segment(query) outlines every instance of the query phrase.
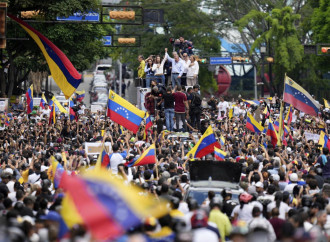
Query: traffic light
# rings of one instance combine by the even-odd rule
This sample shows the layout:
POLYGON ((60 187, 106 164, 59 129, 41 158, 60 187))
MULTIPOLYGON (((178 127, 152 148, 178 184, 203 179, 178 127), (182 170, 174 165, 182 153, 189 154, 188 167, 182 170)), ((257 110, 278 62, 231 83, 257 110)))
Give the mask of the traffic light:
POLYGON ((321 50, 322 53, 330 53, 330 47, 322 47, 321 50))
POLYGON ((249 58, 248 57, 244 57, 238 56, 236 57, 232 57, 232 61, 235 61, 243 63, 244 62, 248 63, 249 62, 249 58))
POLYGON ((121 44, 135 44, 136 42, 136 38, 118 38, 118 43, 121 44))
POLYGON ((34 18, 38 15, 39 15, 39 11, 21 11, 21 18, 25 19, 29 19, 34 18))
POLYGON ((273 63, 274 61, 273 57, 267 57, 266 59, 268 63, 273 63))
POLYGON ((7 7, 7 3, 5 3, 1 2, 0 5, 0 49, 5 49, 6 47, 6 23, 7 7))
POLYGON ((110 11, 109 14, 111 19, 118 19, 123 20, 125 19, 130 20, 134 20, 135 18, 135 11, 110 11))

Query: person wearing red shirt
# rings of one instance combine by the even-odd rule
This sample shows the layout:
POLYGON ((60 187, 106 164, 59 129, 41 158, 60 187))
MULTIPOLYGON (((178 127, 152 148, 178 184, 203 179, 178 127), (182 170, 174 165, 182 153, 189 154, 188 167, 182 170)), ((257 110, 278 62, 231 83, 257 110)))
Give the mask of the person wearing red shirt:
POLYGON ((179 129, 179 127, 180 119, 182 120, 184 132, 188 131, 187 130, 186 120, 186 116, 188 116, 189 110, 189 108, 186 94, 182 92, 182 88, 183 87, 179 86, 177 87, 177 91, 173 94, 175 102, 174 110, 175 112, 176 126, 178 132, 179 129))

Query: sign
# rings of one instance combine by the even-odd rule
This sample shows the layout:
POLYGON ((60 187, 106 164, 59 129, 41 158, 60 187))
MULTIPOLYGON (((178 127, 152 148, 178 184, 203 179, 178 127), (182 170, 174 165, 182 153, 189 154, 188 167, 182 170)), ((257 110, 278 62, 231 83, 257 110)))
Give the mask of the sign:
POLYGON ((164 23, 164 10, 162 9, 144 9, 143 12, 144 23, 153 24, 160 24, 164 23))
POLYGON ((57 17, 56 20, 61 21, 89 21, 98 22, 99 20, 99 13, 91 11, 87 13, 76 12, 73 16, 65 17, 57 17))
POLYGON ((210 57, 210 64, 213 65, 219 65, 232 64, 232 58, 230 57, 210 57))
POLYGON ((92 106, 91 104, 91 113, 98 113, 96 112, 100 111, 102 112, 104 109, 102 105, 97 105, 93 104, 92 106))
POLYGON ((320 136, 319 134, 315 134, 308 132, 305 131, 304 134, 307 141, 312 140, 316 143, 318 143, 320 136))
POLYGON ((104 47, 105 46, 111 46, 112 44, 112 36, 103 36, 104 47))
POLYGON ((0 111, 3 112, 7 112, 8 110, 8 98, 0 98, 0 111))
MULTIPOLYGON (((100 153, 102 150, 102 145, 103 145, 100 141, 100 143, 92 142, 85 142, 85 150, 88 155, 100 154, 100 153)), ((104 144, 105 149, 107 153, 111 152, 111 142, 105 142, 104 144)))

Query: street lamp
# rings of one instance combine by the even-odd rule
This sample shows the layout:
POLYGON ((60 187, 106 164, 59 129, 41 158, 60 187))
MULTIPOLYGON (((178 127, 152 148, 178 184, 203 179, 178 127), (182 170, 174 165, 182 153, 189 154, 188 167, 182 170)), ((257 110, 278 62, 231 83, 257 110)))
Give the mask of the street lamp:
MULTIPOLYGON (((264 59, 266 52, 266 48, 265 46, 261 46, 260 49, 261 56, 262 60, 261 78, 261 79, 264 84, 264 59)), ((261 96, 264 97, 264 86, 261 86, 261 96)))

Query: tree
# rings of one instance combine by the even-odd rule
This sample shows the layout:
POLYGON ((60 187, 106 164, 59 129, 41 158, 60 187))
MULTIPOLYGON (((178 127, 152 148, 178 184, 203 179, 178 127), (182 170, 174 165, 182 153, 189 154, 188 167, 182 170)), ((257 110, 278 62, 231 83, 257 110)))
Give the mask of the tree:
MULTIPOLYGON (((111 54, 113 58, 121 58, 123 62, 129 63, 135 70, 138 65, 137 57, 140 53, 146 56, 159 54, 164 56, 164 48, 173 49, 168 38, 178 38, 182 36, 186 39, 192 41, 196 52, 201 56, 220 52, 220 42, 215 30, 215 25, 210 16, 200 10, 199 5, 200 1, 194 0, 189 1, 181 0, 167 0, 163 1, 155 0, 143 0, 141 1, 130 1, 131 6, 137 4, 146 9, 151 8, 164 9, 164 23, 155 25, 131 26, 123 26, 120 33, 131 34, 137 34, 141 35, 141 48, 116 48, 115 52, 111 54)), ((215 79, 211 80, 200 79, 202 90, 207 90, 217 84, 216 83, 215 79)))
POLYGON ((254 51, 269 41, 271 46, 273 46, 275 63, 274 64, 276 75, 276 84, 278 88, 284 85, 280 84, 283 83, 285 73, 289 73, 294 70, 295 67, 302 62, 303 54, 303 48, 300 42, 295 25, 295 22, 299 20, 301 16, 298 14, 294 14, 291 7, 285 7, 281 9, 274 8, 271 13, 267 13, 253 10, 237 22, 240 31, 243 31, 246 26, 253 26, 255 22, 259 22, 264 19, 268 24, 268 29, 259 35, 251 47, 251 51, 254 51))
MULTIPOLYGON (((113 30, 109 26, 85 24, 53 24, 31 23, 32 26, 48 38, 64 52, 79 72, 88 68, 92 62, 109 54, 109 50, 103 47, 101 39, 105 33, 113 30)), ((3 66, 9 66, 8 82, 5 82, 4 76, 2 75, 3 71, 0 71, 1 89, 1 94, 11 96, 13 89, 26 79, 29 71, 48 71, 48 67, 42 54, 39 48, 31 38, 27 41, 8 41, 7 48, 4 53, 7 57, 3 66)), ((49 1, 33 0, 18 1, 9 0, 8 13, 16 15, 21 11, 39 11, 38 20, 54 20, 58 16, 68 16, 78 11, 84 12, 92 9, 96 9, 97 5, 97 0, 85 0, 81 1, 75 0, 53 0, 49 1)), ((7 37, 29 37, 25 31, 17 24, 8 20, 7 33, 7 37)))

